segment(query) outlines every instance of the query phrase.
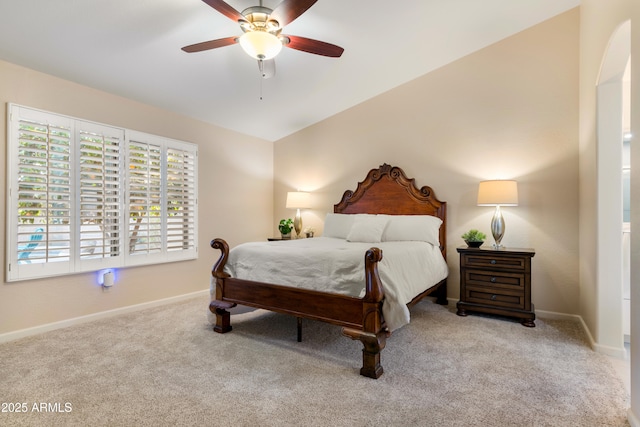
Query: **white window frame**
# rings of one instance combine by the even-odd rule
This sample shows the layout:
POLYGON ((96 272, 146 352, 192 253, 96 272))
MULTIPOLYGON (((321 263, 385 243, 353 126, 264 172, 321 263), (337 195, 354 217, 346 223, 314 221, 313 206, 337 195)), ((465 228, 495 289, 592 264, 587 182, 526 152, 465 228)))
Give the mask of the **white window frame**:
POLYGON ((8 103, 7 133, 6 281, 15 281, 72 274, 103 269, 153 264, 198 258, 198 150, 195 144, 107 125, 8 103), (160 156, 153 166, 160 171, 160 179, 153 179, 159 192, 143 209, 147 214, 148 222, 158 226, 154 238, 157 244, 154 251, 144 251, 149 239, 131 231, 132 210, 141 208, 132 203, 134 160, 135 154, 130 153, 130 143, 159 147, 160 156), (63 156, 69 171, 49 167, 56 145, 49 143, 47 150, 33 149, 48 159, 46 168, 38 161, 32 169, 29 163, 30 151, 20 156, 20 123, 25 121, 62 126, 70 139, 68 153, 63 156), (31 218, 25 216, 24 200, 32 197, 31 193, 35 194, 32 201, 48 208, 31 209, 39 215, 45 210, 61 216, 35 218, 33 223, 24 224, 31 218), (46 202, 42 203, 43 191, 32 191, 24 179, 27 175, 40 182, 46 181, 46 202), (60 194, 51 190, 55 182, 63 182, 55 190, 62 189, 60 194), (65 176, 58 181, 55 173, 61 173, 65 176), (18 194, 23 197, 21 206, 18 194), (58 209, 51 206, 63 206, 58 209))

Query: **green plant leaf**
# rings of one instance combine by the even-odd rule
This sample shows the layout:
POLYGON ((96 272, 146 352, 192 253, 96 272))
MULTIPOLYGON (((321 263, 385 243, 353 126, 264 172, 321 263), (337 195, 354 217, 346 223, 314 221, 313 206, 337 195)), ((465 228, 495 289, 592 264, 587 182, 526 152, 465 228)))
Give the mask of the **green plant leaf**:
POLYGON ((461 236, 463 240, 467 241, 476 242, 481 242, 485 240, 486 236, 484 233, 476 229, 471 229, 465 233, 461 236))

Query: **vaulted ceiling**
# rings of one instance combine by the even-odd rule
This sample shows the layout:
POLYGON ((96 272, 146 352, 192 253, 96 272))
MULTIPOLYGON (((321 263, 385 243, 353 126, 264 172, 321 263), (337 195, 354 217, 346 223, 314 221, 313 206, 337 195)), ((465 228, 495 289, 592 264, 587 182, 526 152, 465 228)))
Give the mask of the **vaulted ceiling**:
MULTIPOLYGON (((344 47, 344 55, 336 59, 285 48, 276 58, 276 75, 268 79, 261 79, 256 61, 235 45, 198 53, 185 53, 181 47, 199 42, 243 34, 238 25, 200 0, 0 0, 0 59, 195 118, 225 128, 272 141, 277 140, 511 35, 579 5, 580 0, 405 0, 401 1, 361 0, 320 0, 285 29, 284 33, 324 41, 344 47)), ((253 0, 227 0, 238 12, 261 2, 253 0)), ((281 0, 264 0, 262 5, 274 9, 281 0)))

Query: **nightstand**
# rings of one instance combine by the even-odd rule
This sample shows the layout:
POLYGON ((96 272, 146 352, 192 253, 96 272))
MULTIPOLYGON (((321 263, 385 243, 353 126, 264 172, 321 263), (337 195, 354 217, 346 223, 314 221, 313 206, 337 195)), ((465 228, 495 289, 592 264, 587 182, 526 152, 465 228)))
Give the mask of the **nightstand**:
POLYGON ((457 315, 466 316, 468 312, 479 312, 514 317, 520 319, 522 325, 529 327, 535 327, 535 319, 534 306, 531 302, 531 259, 535 254, 534 249, 503 248, 505 249, 459 247, 457 250, 460 254, 460 299, 457 305, 457 315))

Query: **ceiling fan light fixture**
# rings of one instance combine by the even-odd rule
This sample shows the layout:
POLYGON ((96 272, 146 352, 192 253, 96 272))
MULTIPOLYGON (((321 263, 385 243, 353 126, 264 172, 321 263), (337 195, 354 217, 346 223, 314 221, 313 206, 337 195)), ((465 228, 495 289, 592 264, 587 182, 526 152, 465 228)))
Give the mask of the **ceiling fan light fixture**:
POLYGON ((278 55, 282 48, 282 42, 273 34, 263 31, 253 31, 244 33, 239 39, 239 42, 244 51, 250 56, 255 59, 262 60, 266 60, 271 59, 278 55))

